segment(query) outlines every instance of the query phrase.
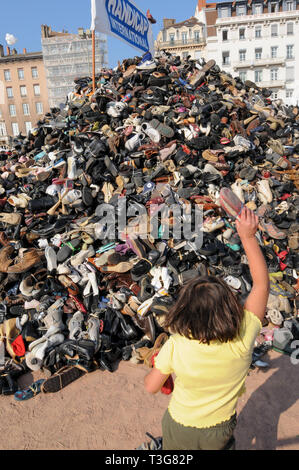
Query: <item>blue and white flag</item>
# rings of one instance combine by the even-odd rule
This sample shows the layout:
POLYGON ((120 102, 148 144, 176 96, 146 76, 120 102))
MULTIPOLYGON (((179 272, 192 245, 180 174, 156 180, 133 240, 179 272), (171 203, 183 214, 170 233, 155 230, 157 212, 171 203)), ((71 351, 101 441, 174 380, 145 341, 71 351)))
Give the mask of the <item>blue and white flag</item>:
POLYGON ((91 6, 92 20, 91 29, 103 33, 111 35, 124 41, 140 51, 154 53, 154 42, 151 24, 144 13, 138 8, 132 0, 91 0, 91 6))

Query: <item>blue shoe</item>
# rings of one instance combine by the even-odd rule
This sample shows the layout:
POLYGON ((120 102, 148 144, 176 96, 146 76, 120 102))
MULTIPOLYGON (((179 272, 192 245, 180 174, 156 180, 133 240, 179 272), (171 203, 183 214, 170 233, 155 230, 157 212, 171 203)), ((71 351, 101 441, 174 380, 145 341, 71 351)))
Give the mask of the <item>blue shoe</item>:
POLYGON ((148 52, 144 54, 141 61, 138 65, 140 65, 148 61, 151 61, 152 59, 152 54, 149 52, 148 52))
POLYGON ((15 400, 20 401, 24 401, 32 398, 41 392, 41 386, 45 380, 44 379, 40 379, 32 384, 30 387, 21 391, 17 391, 14 395, 15 400))

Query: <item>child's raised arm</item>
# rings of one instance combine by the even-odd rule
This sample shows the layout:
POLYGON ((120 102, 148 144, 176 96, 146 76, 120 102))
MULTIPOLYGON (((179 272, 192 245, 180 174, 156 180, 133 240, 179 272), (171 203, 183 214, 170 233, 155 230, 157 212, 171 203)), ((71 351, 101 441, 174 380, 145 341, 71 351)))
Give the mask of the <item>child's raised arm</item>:
POLYGON ((262 321, 264 317, 269 294, 269 277, 266 262, 263 255, 255 235, 258 227, 258 217, 249 209, 245 207, 236 223, 237 230, 243 245, 248 261, 253 283, 252 289, 245 303, 245 308, 253 313, 262 321))

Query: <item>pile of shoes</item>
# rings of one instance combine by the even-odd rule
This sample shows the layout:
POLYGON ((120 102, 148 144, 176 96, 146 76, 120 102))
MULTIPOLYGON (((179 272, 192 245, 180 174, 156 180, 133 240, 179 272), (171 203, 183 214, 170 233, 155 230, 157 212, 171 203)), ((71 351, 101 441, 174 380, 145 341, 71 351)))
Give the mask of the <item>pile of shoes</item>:
MULTIPOLYGON (((271 92, 223 72, 212 59, 208 62, 184 60, 164 52, 154 58, 148 52, 144 57, 125 60, 114 70, 102 70, 96 78, 96 89, 93 93, 90 77, 76 78, 74 91, 67 96, 66 104, 47 113, 26 138, 21 135, 14 139, 11 151, 0 153, 0 346, 4 351, 1 357, 11 359, 26 370, 47 370, 54 375, 64 368, 80 367, 88 372, 97 368, 112 371, 118 360, 141 362, 163 342, 165 315, 175 301, 180 284, 198 275, 212 274, 223 277, 243 301, 251 290, 249 267, 235 227, 235 214, 224 210, 226 206, 245 205, 259 214, 260 224, 257 236, 268 264, 271 286, 266 322, 280 330, 287 328, 293 339, 298 327, 294 326, 299 308, 299 237, 299 108, 270 98, 271 92), (200 208, 203 214, 203 245, 196 243, 197 232, 189 239, 175 235, 176 221, 183 223, 200 208), (175 205, 186 209, 182 216, 167 216, 168 234, 161 229, 165 226, 164 209, 175 205), (157 231, 153 237, 151 229, 156 223, 157 231)), ((291 336, 285 334, 279 344, 284 352, 290 345, 291 336)))

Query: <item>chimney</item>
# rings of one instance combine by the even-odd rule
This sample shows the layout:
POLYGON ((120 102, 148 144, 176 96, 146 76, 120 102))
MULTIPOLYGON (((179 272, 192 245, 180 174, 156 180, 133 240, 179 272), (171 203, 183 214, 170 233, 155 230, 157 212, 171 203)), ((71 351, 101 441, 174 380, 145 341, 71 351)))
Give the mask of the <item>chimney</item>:
POLYGON ((51 29, 52 28, 47 25, 41 25, 41 28, 42 38, 46 38, 50 37, 51 29))
POLYGON ((4 57, 4 48, 2 44, 0 44, 0 57, 4 57))
POLYGON ((206 4, 206 0, 198 0, 198 9, 199 13, 204 7, 205 9, 207 5, 206 4))
POLYGON ((164 18, 163 21, 163 28, 166 29, 170 27, 176 23, 176 20, 174 19, 168 19, 164 18))
POLYGON ((10 48, 8 45, 6 48, 7 55, 8 57, 11 53, 10 48))
POLYGON ((27 49, 25 48, 23 48, 23 53, 24 55, 27 54, 27 49))

